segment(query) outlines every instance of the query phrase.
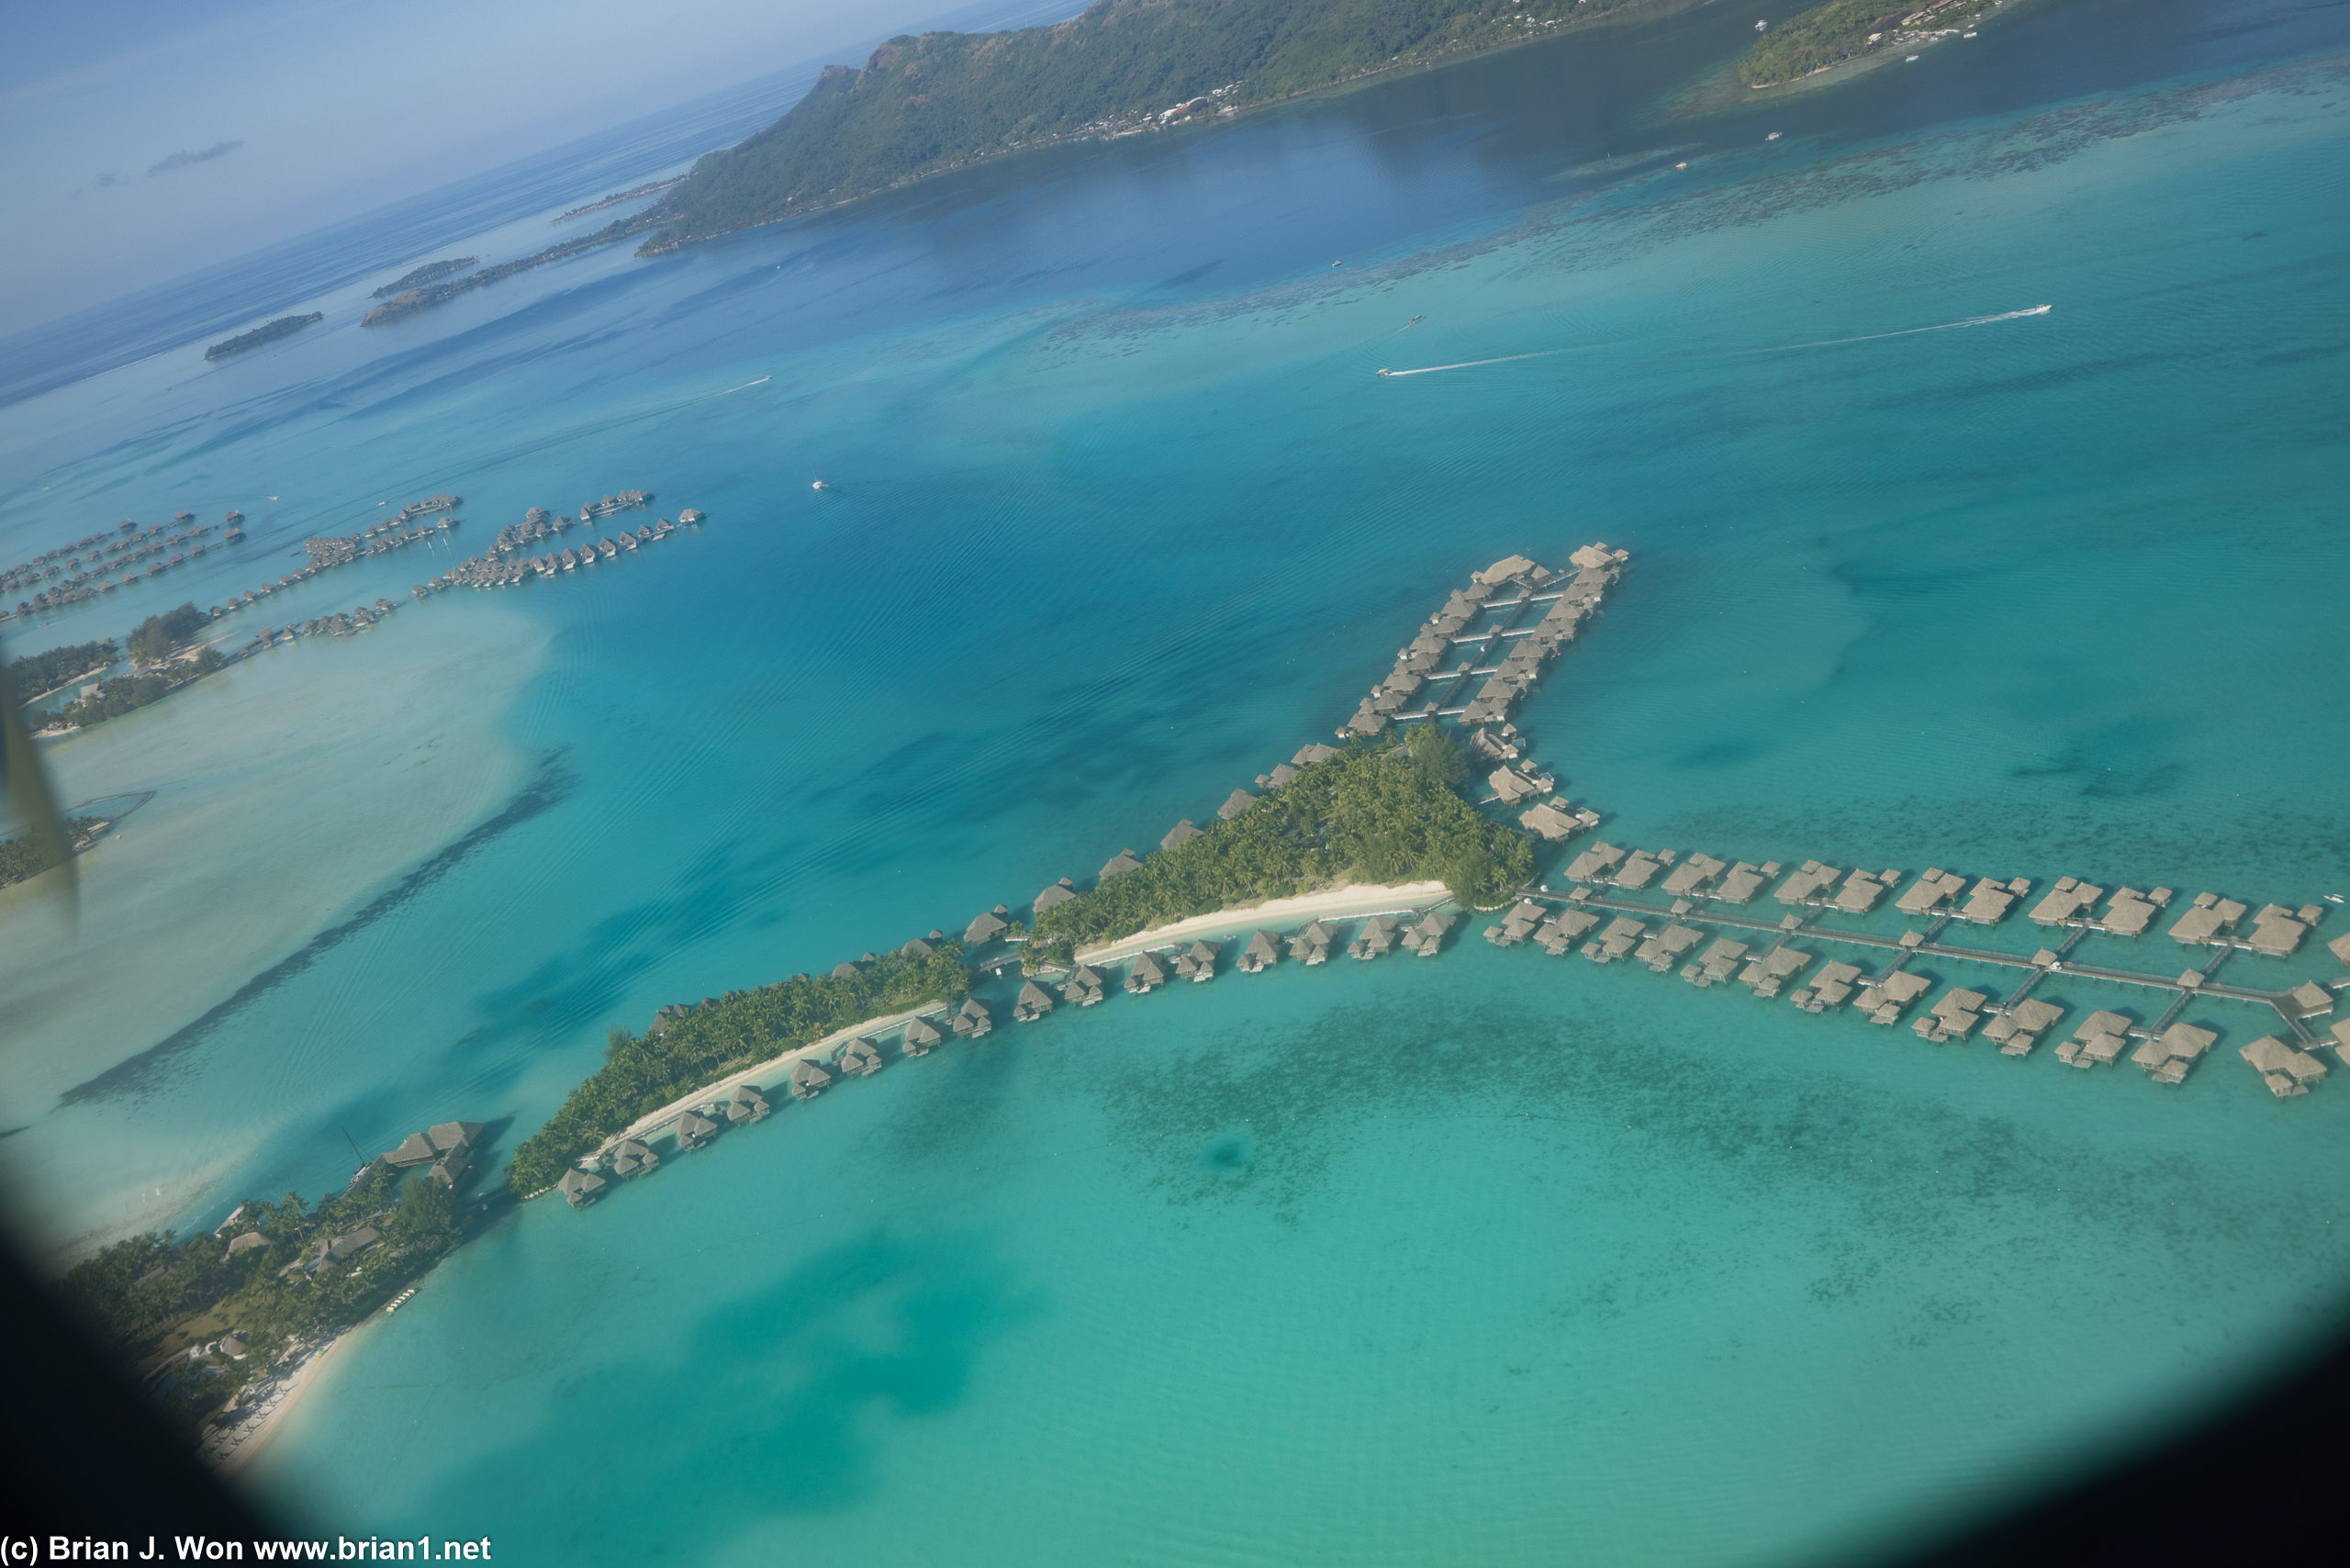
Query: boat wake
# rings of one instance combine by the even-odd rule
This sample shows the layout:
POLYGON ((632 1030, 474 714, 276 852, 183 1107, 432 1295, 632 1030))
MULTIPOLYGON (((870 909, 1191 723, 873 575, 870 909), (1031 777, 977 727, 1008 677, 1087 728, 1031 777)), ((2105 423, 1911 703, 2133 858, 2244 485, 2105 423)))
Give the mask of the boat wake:
POLYGON ((768 375, 727 389, 717 395, 722 396, 767 383, 772 380, 772 375, 768 375))
POLYGON ((2028 308, 1981 316, 1924 327, 1736 352, 1748 354, 1789 352, 1983 326, 2050 314, 2053 305, 2042 304, 2028 308))
POLYGON ((1381 376, 1398 377, 1416 375, 1554 356, 1582 351, 1572 348, 1561 348, 1440 365, 1396 370, 1382 368, 1376 373, 1381 376))

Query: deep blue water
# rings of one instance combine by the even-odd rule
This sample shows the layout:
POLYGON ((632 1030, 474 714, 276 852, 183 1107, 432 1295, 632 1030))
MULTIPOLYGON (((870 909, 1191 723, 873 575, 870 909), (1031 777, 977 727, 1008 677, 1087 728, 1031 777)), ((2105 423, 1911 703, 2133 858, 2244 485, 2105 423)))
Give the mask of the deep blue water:
MULTIPOLYGON (((11 638, 64 643, 275 574, 298 540, 441 488, 466 496, 461 550, 521 513, 634 484, 711 515, 699 532, 561 582, 411 605, 366 638, 287 648, 52 751, 68 797, 159 792, 86 866, 82 931, 7 902, 0 1149, 23 1223, 63 1249, 151 1224, 215 1223, 242 1194, 337 1185, 364 1149, 452 1114, 529 1128, 656 1006, 853 958, 1138 848, 1338 722, 1447 587, 1486 560, 1606 538, 1636 552, 1617 601, 1520 721, 1613 840, 1739 856, 2212 889, 2291 905, 2350 886, 2338 831, 2340 511, 2349 162, 2341 12, 2254 4, 2049 6, 1831 91, 1678 119, 1744 39, 1747 17, 1565 39, 1192 136, 1046 154, 649 264, 610 253, 527 274, 388 333, 349 326, 375 273, 325 289, 320 329, 218 367, 181 350, 0 409, 0 555, 123 516, 246 510, 245 547, 11 638), (1542 354, 1412 378, 1372 372, 1542 354)), ((2232 1055, 2257 1025, 2204 1002, 2222 1046, 2180 1091, 1966 1048, 1472 940, 1440 960, 1288 972, 1052 1019, 796 1108, 580 1215, 532 1204, 437 1272, 409 1309, 363 1335, 259 1468, 264 1495, 330 1529, 492 1534, 514 1556, 849 1561, 1791 1560, 1897 1540, 2071 1470, 2279 1356, 2339 1307, 2345 1271, 2329 1225, 2340 1085, 2278 1103, 2232 1055)), ((243 613, 256 626, 401 591, 425 568, 395 556, 243 613)), ((484 244, 544 232, 544 210, 512 210, 484 244)), ((2315 954, 2230 978, 2322 972, 2315 954)), ((2134 1004, 2070 981, 2069 1007, 2134 1004)))

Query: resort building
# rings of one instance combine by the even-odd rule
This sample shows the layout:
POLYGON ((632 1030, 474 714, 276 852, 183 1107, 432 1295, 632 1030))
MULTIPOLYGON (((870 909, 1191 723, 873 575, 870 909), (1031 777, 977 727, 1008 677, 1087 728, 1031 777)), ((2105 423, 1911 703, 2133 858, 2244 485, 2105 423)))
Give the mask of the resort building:
POLYGON ((1553 957, 1561 957, 1600 920, 1597 914, 1581 908, 1570 908, 1552 914, 1533 935, 1533 940, 1553 957))
POLYGON ((1863 972, 1858 966, 1843 961, 1830 961, 1816 971, 1809 983, 1790 992, 1790 1000, 1803 1010, 1816 1014, 1827 1010, 1843 1006, 1854 994, 1863 972))
POLYGON ((1869 982, 1861 991, 1857 1003, 1872 1023, 1888 1026, 1896 1023, 1908 1005, 1930 989, 1930 981, 1904 970, 1897 970, 1869 982))
POLYGON ((1033 980, 1024 980, 1015 1001, 1013 1015, 1015 1022, 1024 1023, 1035 1021, 1052 1011, 1054 1005, 1053 997, 1033 980))
POLYGON ((2027 999, 2000 1014, 1983 1027, 1984 1037, 1999 1045, 2003 1054, 2020 1057, 2029 1053, 2042 1036, 2060 1021, 2065 1010, 2053 1002, 2027 999))
POLYGON ((2080 1025, 2073 1037, 2057 1047, 2057 1059, 2066 1065, 2086 1070, 2100 1065, 2109 1065, 2117 1060, 2127 1045, 2132 1022, 2125 1014, 2102 1010, 2092 1013, 2080 1025))
POLYGON ((2199 893, 2189 910, 2170 927, 2168 935, 2182 946, 2208 945, 2223 939, 2247 911, 2245 905, 2210 892, 2199 893))
POLYGON ((1938 1043, 1964 1038, 1980 1024, 1982 1012, 1989 999, 1981 991, 1960 989, 1945 993, 1929 1012, 1913 1022, 1913 1032, 1921 1038, 1938 1043))
POLYGON ((951 1027, 954 1034, 959 1037, 979 1038, 990 1032, 992 1027, 991 1014, 986 1004, 974 998, 967 998, 954 1016, 951 1027))
POLYGON ((854 1036, 842 1047, 838 1059, 839 1068, 845 1076, 867 1076, 880 1070, 882 1064, 880 1054, 872 1041, 862 1036, 854 1036))
POLYGON ((901 1054, 908 1057, 925 1055, 942 1042, 942 1036, 937 1029, 923 1019, 916 1018, 908 1022, 904 1029, 901 1046, 901 1054))
POLYGON ((2177 1022, 2159 1036, 2143 1041, 2130 1056, 2132 1062, 2150 1072, 2156 1082, 2178 1084, 2195 1063, 2217 1039, 2215 1032, 2177 1022))
POLYGON ((573 1208, 586 1207, 599 1199, 609 1183, 603 1177, 592 1171, 576 1168, 567 1171, 557 1183, 558 1189, 573 1208))
POLYGON ((1130 964, 1124 980, 1124 989, 1130 994, 1145 994, 1166 982, 1166 970, 1153 955, 1146 952, 1136 956, 1130 964))
POLYGON ((1255 932, 1243 949, 1236 967, 1243 973, 1259 973, 1274 967, 1281 957, 1280 935, 1276 932, 1261 928, 1255 932))
POLYGON ((2261 1074, 2269 1090, 2279 1099, 2303 1095, 2327 1070, 2319 1058, 2293 1047, 2276 1036, 2266 1036, 2240 1047, 2240 1056, 2261 1074))
POLYGON ((1078 965, 1060 990, 1063 1001, 1080 1007, 1091 1006, 1103 1001, 1105 992, 1105 981, 1099 972, 1085 965, 1078 965))
POLYGON ((802 1057, 793 1060, 789 1078, 789 1091, 796 1100, 807 1101, 818 1097, 832 1082, 831 1074, 811 1058, 802 1057))

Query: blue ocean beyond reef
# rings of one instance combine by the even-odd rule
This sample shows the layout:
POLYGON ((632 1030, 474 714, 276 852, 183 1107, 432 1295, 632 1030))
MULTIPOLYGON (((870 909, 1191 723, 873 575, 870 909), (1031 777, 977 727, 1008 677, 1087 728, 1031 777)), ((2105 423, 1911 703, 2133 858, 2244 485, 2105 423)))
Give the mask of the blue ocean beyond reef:
MULTIPOLYGON (((2338 805, 2350 741, 2341 620, 2350 202, 2350 17, 2255 0, 2079 0, 1829 90, 1697 114, 1752 18, 1593 32, 1196 135, 1043 154, 647 264, 612 252, 523 275, 387 332, 356 326, 367 292, 422 254, 281 307, 328 318, 285 342, 210 366, 186 346, 0 408, 0 559, 125 518, 246 511, 247 543, 10 636, 12 653, 124 632, 134 618, 276 577, 299 543, 444 489, 466 498, 448 566, 523 512, 635 486, 711 515, 699 532, 558 582, 410 603, 369 636, 286 646, 50 749, 66 799, 157 791, 84 865, 81 935, 0 893, 0 1162, 24 1226, 63 1252, 151 1226, 214 1226, 242 1195, 338 1188, 364 1149, 451 1116, 492 1123, 507 1150, 659 1005, 831 966, 1140 849, 1342 720, 1449 586, 1498 555, 1623 544, 1632 569, 1517 721, 1613 841, 1736 857, 2171 886, 2294 906, 2350 887, 2338 805)), ((871 1563, 1784 1562, 1878 1550, 2062 1479, 2268 1368, 2337 1318, 2350 1271, 2334 1223, 2345 1089, 2279 1103, 2233 1055, 2262 1026, 2217 1002, 2189 1010, 2221 1043, 2183 1087, 2061 1067, 1472 939, 1437 960, 1281 969, 1054 1017, 846 1085, 576 1213, 545 1201, 511 1211, 352 1340, 247 1474, 291 1520, 329 1532, 491 1536, 509 1561, 871 1563)), ((346 568, 243 614, 253 629, 405 592, 428 569, 412 552, 346 568)), ((581 195, 552 175, 467 250, 519 253, 581 195)), ((2041 991, 2075 1008, 2143 1004, 2071 979, 2041 991)), ((2244 984, 2311 971, 2308 957, 2231 961, 2244 984)), ((2081 955, 2160 969, 2159 935, 2081 955)))

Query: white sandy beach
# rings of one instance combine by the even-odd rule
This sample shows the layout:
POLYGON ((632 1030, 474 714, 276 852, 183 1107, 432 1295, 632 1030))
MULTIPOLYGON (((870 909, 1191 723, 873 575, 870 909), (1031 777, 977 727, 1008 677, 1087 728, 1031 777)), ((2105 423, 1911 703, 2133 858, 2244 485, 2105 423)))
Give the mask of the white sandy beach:
POLYGON ((743 1083, 755 1083, 764 1091, 763 1079, 786 1071, 792 1061, 834 1048, 854 1036, 891 1029, 917 1017, 941 1014, 948 1010, 941 1003, 933 1004, 863 1021, 748 1068, 696 1091, 635 1120, 628 1128, 605 1139, 597 1151, 599 1157, 623 1139, 641 1137, 688 1110, 722 1097, 743 1083))
POLYGON ((222 1475, 233 1474, 257 1454, 305 1394, 313 1388, 331 1360, 340 1364, 335 1353, 344 1350, 382 1313, 380 1308, 309 1355, 282 1381, 259 1415, 231 1429, 231 1439, 221 1449, 207 1453, 222 1475))
POLYGON ((1431 880, 1394 886, 1350 885, 1311 894, 1232 908, 1150 929, 1115 942, 1078 950, 1077 960, 1087 964, 1112 962, 1194 937, 1236 932, 1242 929, 1322 918, 1341 918, 1423 910, 1449 897, 1445 883, 1431 880))

